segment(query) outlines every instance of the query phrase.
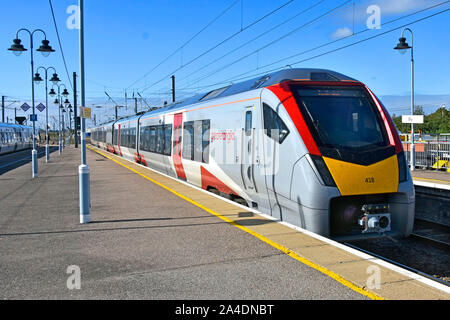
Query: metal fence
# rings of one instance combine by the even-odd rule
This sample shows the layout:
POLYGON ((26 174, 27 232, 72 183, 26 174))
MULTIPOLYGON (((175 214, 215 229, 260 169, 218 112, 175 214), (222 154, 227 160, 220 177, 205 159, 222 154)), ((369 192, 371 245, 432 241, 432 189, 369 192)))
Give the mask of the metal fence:
MULTIPOLYGON (((418 168, 440 170, 446 170, 450 172, 450 141, 438 141, 428 141, 426 142, 415 142, 415 154, 416 160, 415 167, 418 168)), ((410 142, 403 142, 403 146, 405 153, 407 157, 408 163, 410 163, 410 142)))

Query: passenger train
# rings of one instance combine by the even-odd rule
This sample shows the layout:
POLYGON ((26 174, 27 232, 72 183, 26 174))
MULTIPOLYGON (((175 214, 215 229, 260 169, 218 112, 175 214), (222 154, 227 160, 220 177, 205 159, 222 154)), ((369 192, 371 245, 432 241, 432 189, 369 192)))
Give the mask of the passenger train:
POLYGON ((17 151, 27 149, 32 147, 32 128, 28 126, 4 123, 0 123, 0 155, 3 154, 17 151))
POLYGON ((368 87, 359 81, 333 71, 320 69, 288 69, 269 74, 262 77, 216 89, 151 111, 104 124, 91 129, 91 144, 127 159, 241 203, 281 220, 333 239, 347 239, 377 237, 384 234, 406 236, 412 232, 414 216, 415 196, 412 180, 400 139, 393 121, 382 103, 368 87))

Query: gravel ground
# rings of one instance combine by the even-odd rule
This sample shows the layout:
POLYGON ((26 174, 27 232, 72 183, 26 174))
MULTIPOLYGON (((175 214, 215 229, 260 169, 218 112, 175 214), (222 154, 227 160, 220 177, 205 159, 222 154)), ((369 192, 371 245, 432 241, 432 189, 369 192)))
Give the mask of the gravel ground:
POLYGON ((428 274, 432 275, 445 281, 450 282, 450 250, 423 242, 414 238, 395 238, 385 237, 377 239, 352 241, 349 243, 360 248, 397 262, 428 274))

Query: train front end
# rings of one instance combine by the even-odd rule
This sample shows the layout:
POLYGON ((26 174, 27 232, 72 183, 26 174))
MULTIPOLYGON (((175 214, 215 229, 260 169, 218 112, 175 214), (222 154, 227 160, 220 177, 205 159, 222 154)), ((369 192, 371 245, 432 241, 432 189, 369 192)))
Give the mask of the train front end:
POLYGON ((415 196, 413 184, 401 142, 394 124, 387 111, 377 97, 361 82, 348 80, 346 81, 290 81, 285 83, 293 95, 308 132, 301 132, 302 138, 308 145, 308 158, 312 168, 321 181, 320 187, 316 188, 311 196, 315 199, 326 199, 327 204, 317 204, 318 207, 328 206, 327 222, 320 219, 315 221, 327 226, 312 226, 322 231, 326 228, 326 235, 335 239, 345 239, 375 237, 385 234, 407 236, 412 232, 414 217, 415 196), (337 188, 338 192, 334 194, 329 192, 329 188, 337 188))

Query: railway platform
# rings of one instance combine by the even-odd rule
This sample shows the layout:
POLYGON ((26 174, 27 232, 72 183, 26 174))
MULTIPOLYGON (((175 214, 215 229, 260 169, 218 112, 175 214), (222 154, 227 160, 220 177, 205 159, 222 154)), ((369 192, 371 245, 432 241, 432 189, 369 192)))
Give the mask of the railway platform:
POLYGON ((433 188, 450 190, 450 172, 433 170, 423 170, 417 169, 412 172, 414 183, 416 185, 433 188))
POLYGON ((250 209, 233 203, 93 147, 87 151, 87 160, 91 170, 91 224, 79 225, 78 192, 78 167, 80 160, 80 150, 68 147, 61 156, 53 155, 49 164, 40 158, 38 179, 31 179, 29 163, 0 175, 0 243, 2 248, 0 281, 2 285, 1 299, 292 299, 450 299, 448 287, 409 272, 330 240, 273 220, 250 209), (70 287, 71 270, 79 270, 79 289, 70 287))

